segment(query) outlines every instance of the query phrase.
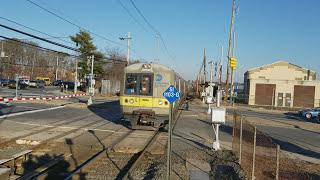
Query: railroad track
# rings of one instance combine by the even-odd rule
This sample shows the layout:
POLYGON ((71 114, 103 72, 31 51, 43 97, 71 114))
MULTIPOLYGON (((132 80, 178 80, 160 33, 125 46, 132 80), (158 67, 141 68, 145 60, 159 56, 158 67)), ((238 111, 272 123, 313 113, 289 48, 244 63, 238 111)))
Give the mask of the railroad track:
MULTIPOLYGON (((80 164, 74 168, 71 172, 64 176, 64 179, 72 179, 76 176, 81 176, 81 172, 95 162, 104 157, 104 155, 111 151, 113 147, 114 147, 120 142, 128 137, 132 133, 143 130, 131 130, 122 134, 122 136, 118 138, 110 144, 108 148, 103 145, 103 148, 99 150, 92 155, 88 156, 88 153, 84 152, 78 156, 83 157, 82 160, 79 160, 80 164)), ((128 164, 118 173, 117 179, 132 179, 132 172, 136 169, 143 159, 148 151, 149 147, 154 143, 158 136, 160 132, 158 128, 149 139, 141 151, 131 155, 133 156, 128 156, 128 164)), ((21 178, 22 179, 45 179, 45 176, 49 174, 57 165, 58 167, 59 162, 65 159, 70 159, 71 154, 61 154, 61 155, 49 162, 38 168, 32 172, 21 178)), ((178 109, 174 112, 176 113, 175 118, 173 122, 173 129, 182 111, 178 109)), ((57 139, 57 135, 56 137, 51 138, 45 143, 35 147, 34 149, 39 149, 52 140, 57 139)), ((75 129, 59 135, 59 137, 63 137, 80 129, 75 129)), ((115 134, 125 127, 123 127, 103 138, 105 139, 115 134)), ((93 121, 93 122, 89 124, 93 125, 98 121, 93 121)))
MULTIPOLYGON (((79 116, 71 119, 67 122, 63 121, 63 122, 56 124, 60 121, 55 121, 53 125, 48 125, 48 127, 40 130, 36 130, 33 132, 17 137, 5 142, 1 143, 0 147, 18 147, 16 148, 26 147, 29 149, 33 150, 34 153, 39 154, 38 152, 42 152, 44 147, 45 152, 46 150, 51 144, 55 144, 54 140, 61 138, 76 132, 80 130, 84 131, 77 136, 80 136, 86 133, 83 129, 99 124, 101 117, 95 117, 94 119, 90 119, 91 122, 85 124, 81 126, 76 128, 72 128, 69 130, 47 139, 43 141, 38 145, 17 145, 16 140, 30 136, 40 134, 49 131, 53 130, 60 127, 60 125, 65 125, 84 120, 92 115, 90 114, 85 115, 79 116)), ((36 169, 23 170, 23 176, 13 175, 16 179, 40 179, 57 164, 61 161, 70 158, 71 155, 67 153, 63 153, 59 155, 55 155, 53 152, 54 150, 49 148, 52 151, 48 151, 54 156, 54 159, 50 159, 50 161, 46 162, 39 163, 36 167, 36 169)), ((88 158, 91 159, 91 158, 87 156, 93 153, 85 152, 78 156, 83 158, 86 162, 88 158)), ((66 143, 61 145, 57 148, 63 149, 67 149, 66 143)), ((83 149, 92 149, 92 145, 91 147, 86 147, 83 149)), ((124 127, 119 128, 114 130, 116 132, 124 127)), ((111 123, 111 121, 103 124, 104 125, 111 123)), ((39 155, 33 155, 34 159, 36 157, 39 155)), ((68 113, 62 113, 62 115, 66 115, 68 113)), ((111 136, 111 134, 105 137, 111 136)), ((39 158, 40 160, 41 156, 40 154, 39 158)))

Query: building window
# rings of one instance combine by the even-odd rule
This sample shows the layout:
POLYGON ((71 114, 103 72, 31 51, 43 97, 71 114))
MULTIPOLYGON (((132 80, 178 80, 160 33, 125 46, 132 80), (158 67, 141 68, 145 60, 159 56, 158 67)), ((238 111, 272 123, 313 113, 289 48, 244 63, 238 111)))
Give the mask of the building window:
POLYGON ((304 76, 304 80, 307 80, 307 76, 304 76))

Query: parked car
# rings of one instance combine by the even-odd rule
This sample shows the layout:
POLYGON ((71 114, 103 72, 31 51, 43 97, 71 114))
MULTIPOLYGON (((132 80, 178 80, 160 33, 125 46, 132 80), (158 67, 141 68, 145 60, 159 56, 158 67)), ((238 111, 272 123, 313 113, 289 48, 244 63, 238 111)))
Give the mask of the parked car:
POLYGON ((48 77, 36 77, 37 80, 41 80, 45 81, 45 85, 48 86, 51 84, 50 78, 48 77))
POLYGON ((312 119, 313 118, 318 117, 318 116, 320 112, 320 107, 315 107, 317 108, 304 109, 300 111, 299 110, 299 115, 308 119, 312 119))
POLYGON ((31 80, 29 83, 29 87, 36 88, 37 86, 37 81, 35 80, 31 80))
POLYGON ((11 80, 7 79, 0 79, 0 84, 2 87, 7 86, 9 85, 9 81, 11 80))
POLYGON ((41 80, 37 80, 36 83, 37 83, 37 87, 40 88, 44 88, 45 84, 46 85, 45 81, 41 80))
POLYGON ((69 90, 73 90, 75 85, 75 83, 73 82, 63 82, 63 85, 65 89, 69 90))
MULTIPOLYGON (((28 85, 22 81, 18 81, 18 89, 24 89, 28 87, 28 85)), ((16 87, 16 81, 14 80, 10 80, 8 86, 10 88, 15 89, 16 87)))
POLYGON ((56 86, 62 86, 60 85, 64 82, 61 80, 57 80, 51 83, 53 84, 51 85, 56 86))

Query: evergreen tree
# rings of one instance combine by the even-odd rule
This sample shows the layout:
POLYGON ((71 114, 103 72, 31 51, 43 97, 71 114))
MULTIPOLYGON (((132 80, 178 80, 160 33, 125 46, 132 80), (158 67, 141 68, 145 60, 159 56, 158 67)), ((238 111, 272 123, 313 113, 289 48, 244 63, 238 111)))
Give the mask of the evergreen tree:
POLYGON ((87 31, 79 30, 81 31, 74 36, 70 36, 71 40, 76 43, 78 48, 80 52, 80 57, 78 66, 82 68, 79 71, 79 77, 82 78, 86 75, 90 74, 91 64, 91 62, 89 62, 87 57, 93 55, 94 55, 94 74, 96 75, 96 79, 100 79, 104 71, 103 65, 105 64, 104 58, 105 58, 104 54, 97 50, 97 49, 93 42, 93 38, 91 37, 90 33, 86 32, 87 31))

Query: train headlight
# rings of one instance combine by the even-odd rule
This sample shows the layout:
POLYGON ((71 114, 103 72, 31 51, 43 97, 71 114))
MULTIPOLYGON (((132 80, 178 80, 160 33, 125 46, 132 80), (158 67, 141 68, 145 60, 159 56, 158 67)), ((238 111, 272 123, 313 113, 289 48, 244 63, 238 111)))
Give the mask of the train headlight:
POLYGON ((160 105, 164 104, 163 103, 161 100, 157 103, 160 105))
POLYGON ((133 98, 132 100, 131 98, 129 101, 130 104, 133 104, 134 102, 133 98))
POLYGON ((151 69, 151 64, 143 64, 142 67, 144 69, 151 69))

